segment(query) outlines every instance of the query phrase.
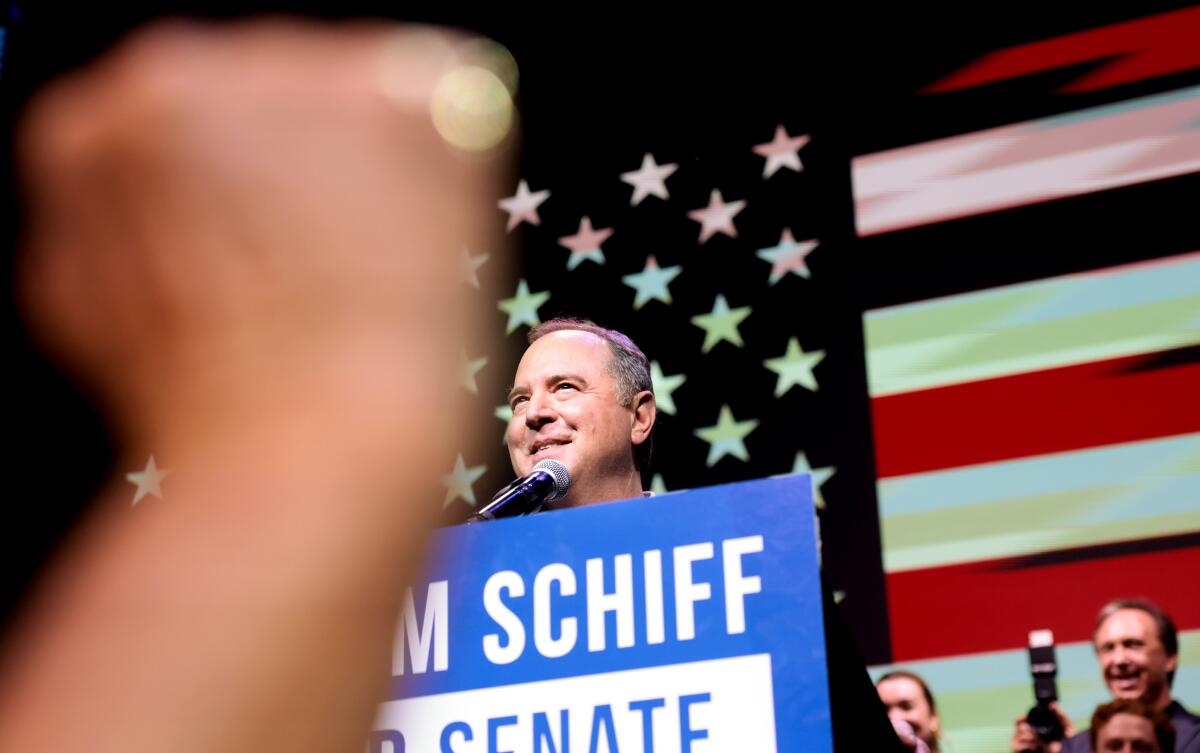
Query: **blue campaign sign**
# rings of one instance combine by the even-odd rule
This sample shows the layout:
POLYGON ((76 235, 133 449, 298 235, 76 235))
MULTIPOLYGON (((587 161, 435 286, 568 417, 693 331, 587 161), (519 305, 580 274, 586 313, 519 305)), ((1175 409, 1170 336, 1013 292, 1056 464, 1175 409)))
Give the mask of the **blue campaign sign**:
POLYGON ((422 582, 409 592, 394 651, 391 700, 381 706, 371 744, 372 752, 437 751, 448 753, 707 753, 715 751, 832 751, 820 587, 809 477, 787 476, 442 530, 436 533, 435 556, 422 582))

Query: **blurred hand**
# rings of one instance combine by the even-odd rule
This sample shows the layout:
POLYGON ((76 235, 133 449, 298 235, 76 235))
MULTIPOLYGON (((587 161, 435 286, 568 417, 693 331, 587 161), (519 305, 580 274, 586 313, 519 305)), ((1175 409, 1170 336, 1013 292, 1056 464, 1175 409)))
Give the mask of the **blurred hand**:
POLYGON ((142 452, 212 433, 228 438, 231 427, 294 421, 298 413, 395 458, 400 448, 443 463, 449 437, 457 433, 451 399, 430 410, 429 400, 452 385, 465 322, 458 263, 464 246, 479 247, 484 221, 494 213, 491 163, 454 154, 432 126, 428 102, 435 83, 458 61, 447 33, 371 25, 332 28, 273 20, 220 29, 175 23, 143 31, 93 67, 55 86, 33 106, 22 131, 29 213, 24 291, 34 322, 55 352, 96 388, 116 421, 142 452))
POLYGON ((496 161, 456 154, 432 126, 428 100, 445 72, 459 66, 458 38, 445 32, 370 24, 331 26, 276 19, 223 27, 171 24, 141 32, 83 71, 52 85, 30 107, 19 133, 27 213, 21 295, 44 342, 103 402, 139 465, 149 451, 174 469, 164 504, 130 511, 127 488, 74 538, 10 637, 0 668, 0 750, 210 753, 360 749, 388 679, 389 657, 403 589, 413 576, 437 508, 438 472, 459 437, 456 361, 470 323, 459 266, 464 246, 477 248, 494 209, 496 161))

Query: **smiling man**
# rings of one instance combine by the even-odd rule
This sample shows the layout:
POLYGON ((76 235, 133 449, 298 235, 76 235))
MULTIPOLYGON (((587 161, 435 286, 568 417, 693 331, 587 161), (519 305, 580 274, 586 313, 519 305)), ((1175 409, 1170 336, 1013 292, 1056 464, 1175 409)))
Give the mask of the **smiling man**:
POLYGON ((539 460, 554 459, 564 463, 572 475, 570 492, 552 506, 565 507, 643 496, 641 475, 648 462, 657 411, 647 357, 627 336, 582 319, 557 318, 541 324, 529 333, 530 345, 520 361, 508 400, 513 412, 506 438, 514 471, 523 477, 539 460))
MULTIPOLYGON (((1154 710, 1164 712, 1176 729, 1174 753, 1200 753, 1200 719, 1171 697, 1171 686, 1178 663, 1178 638, 1175 626, 1170 617, 1154 603, 1143 599, 1122 599, 1109 602, 1099 612, 1093 637, 1093 645, 1101 667, 1103 679, 1114 699, 1137 701, 1154 710)), ((1020 720, 1011 744, 1014 751, 1032 750, 1053 753, 1090 753, 1092 749, 1088 731, 1073 735, 1069 720, 1059 710, 1069 737, 1061 743, 1041 744, 1025 722, 1020 720)))
POLYGON ((1102 611, 1094 636, 1094 647, 1102 669, 1104 679, 1114 698, 1141 700, 1155 708, 1162 709, 1170 705, 1170 684, 1178 662, 1176 633, 1168 618, 1158 610, 1152 611, 1145 605, 1136 605, 1132 602, 1115 602, 1102 611))

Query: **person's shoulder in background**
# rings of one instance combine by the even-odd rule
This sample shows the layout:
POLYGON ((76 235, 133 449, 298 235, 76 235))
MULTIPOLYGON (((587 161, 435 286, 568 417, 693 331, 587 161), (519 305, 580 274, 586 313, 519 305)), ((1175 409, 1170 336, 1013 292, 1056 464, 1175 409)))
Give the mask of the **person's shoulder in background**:
POLYGON ((1200 715, 1193 713, 1177 701, 1173 704, 1178 707, 1174 713, 1168 712, 1176 729, 1176 753, 1200 753, 1200 715))
POLYGON ((1093 753, 1089 734, 1089 730, 1086 729, 1064 740, 1061 748, 1060 753, 1093 753))

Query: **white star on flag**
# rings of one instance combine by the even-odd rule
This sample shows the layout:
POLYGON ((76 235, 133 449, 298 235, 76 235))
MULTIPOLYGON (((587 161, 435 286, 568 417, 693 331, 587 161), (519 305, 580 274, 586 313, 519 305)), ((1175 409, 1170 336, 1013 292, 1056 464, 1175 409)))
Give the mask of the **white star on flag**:
POLYGON ((476 374, 486 365, 488 360, 486 356, 474 360, 470 360, 465 352, 461 352, 460 367, 460 384, 468 391, 473 394, 478 395, 478 389, 475 378, 476 374))
POLYGON ((504 423, 505 427, 501 439, 501 445, 507 446, 507 434, 508 426, 513 416, 513 412, 511 406, 507 404, 501 404, 494 409, 493 415, 504 423))
POLYGON ((652 383, 655 395, 657 408, 668 414, 676 415, 676 407, 673 400, 673 394, 686 380, 686 376, 682 374, 667 376, 663 374, 660 364, 656 361, 651 361, 651 368, 652 383))
POLYGON ((567 263, 567 270, 573 270, 586 260, 590 260, 598 264, 605 264, 605 258, 600 245, 611 236, 613 232, 612 228, 593 229, 589 216, 584 216, 581 220, 577 233, 573 235, 559 238, 559 244, 571 250, 567 263))
POLYGON ((473 489, 473 483, 486 473, 486 465, 466 468, 463 455, 459 453, 454 468, 451 473, 443 476, 442 482, 448 488, 443 503, 443 509, 456 498, 461 498, 473 507, 477 504, 473 489))
POLYGON ((530 293, 527 281, 521 278, 514 297, 502 300, 497 303, 498 308, 508 315, 506 334, 510 334, 519 326, 523 324, 534 327, 541 323, 536 311, 551 297, 549 292, 530 293))
POLYGON ((797 452, 791 472, 783 475, 793 475, 805 473, 811 474, 812 481, 814 506, 821 511, 827 507, 821 491, 821 488, 827 480, 836 473, 836 467, 829 466, 813 469, 810 465, 804 452, 797 452))
POLYGON ((647 195, 653 195, 665 200, 670 198, 664 181, 678 169, 678 165, 673 163, 658 166, 650 153, 645 153, 640 170, 622 173, 621 180, 633 186, 634 190, 631 201, 631 206, 637 206, 647 195))
POLYGON ((666 486, 662 474, 654 474, 649 491, 656 495, 670 493, 666 486))
POLYGON ((714 302, 714 307, 710 313, 695 316, 691 318, 691 323, 705 330, 705 338, 702 348, 702 352, 707 353, 717 344, 722 341, 727 341, 739 347, 743 346, 743 342, 737 326, 753 312, 749 306, 730 309, 724 295, 718 294, 714 302))
POLYGON ((777 383, 774 395, 779 398, 794 386, 799 385, 813 391, 818 391, 818 383, 812 372, 813 368, 824 358, 825 352, 821 350, 805 353, 800 347, 797 338, 791 337, 788 342, 785 354, 779 358, 768 359, 763 362, 766 367, 778 375, 777 383))
POLYGON ((158 469, 153 454, 151 454, 143 471, 126 473, 126 480, 137 486, 131 506, 136 506, 148 493, 162 500, 161 481, 170 473, 169 469, 158 469))
POLYGON ((509 217, 506 230, 510 232, 523 221, 527 222, 533 225, 540 225, 540 217, 537 210, 538 206, 550 197, 550 191, 544 190, 531 193, 526 181, 521 179, 516 194, 498 201, 500 207, 509 213, 509 217))
POLYGON ((810 136, 805 135, 790 138, 783 125, 778 125, 773 141, 753 146, 753 152, 766 158, 763 179, 769 178, 783 166, 798 172, 804 170, 797 152, 810 141, 810 136))
POLYGON ((480 286, 477 274, 478 269, 489 260, 489 254, 484 254, 477 256, 473 256, 468 249, 464 247, 461 267, 464 281, 469 284, 478 289, 480 286))
POLYGON ((755 419, 736 421, 729 406, 723 405, 716 425, 695 430, 694 434, 710 445, 706 465, 711 467, 724 456, 731 455, 743 461, 749 461, 749 454, 744 443, 744 438, 758 427, 759 421, 755 419))
POLYGON ((789 273, 793 273, 807 279, 811 277, 806 262, 806 258, 818 245, 817 240, 810 240, 797 243, 794 239, 790 228, 784 228, 779 244, 775 246, 761 249, 756 252, 756 256, 772 264, 772 268, 769 277, 769 284, 773 285, 789 273))
POLYGON ((719 232, 733 238, 737 238, 737 231, 732 218, 746 207, 746 201, 742 200, 726 203, 719 190, 714 189, 711 193, 709 205, 705 208, 688 211, 688 218, 701 224, 699 243, 703 244, 714 235, 719 232))
POLYGON ((622 276, 623 283, 630 287, 634 288, 636 292, 633 306, 635 310, 639 309, 650 300, 657 300, 670 305, 672 301, 668 286, 673 279, 680 274, 682 267, 678 265, 664 268, 660 268, 654 256, 650 254, 642 272, 622 276))

